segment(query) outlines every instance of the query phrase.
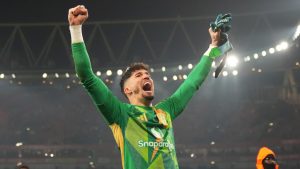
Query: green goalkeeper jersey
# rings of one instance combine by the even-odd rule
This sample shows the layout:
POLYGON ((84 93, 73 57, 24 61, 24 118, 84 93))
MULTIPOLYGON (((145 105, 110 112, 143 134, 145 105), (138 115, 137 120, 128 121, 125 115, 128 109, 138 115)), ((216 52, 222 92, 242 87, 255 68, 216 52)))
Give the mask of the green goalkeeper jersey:
MULTIPOLYGON (((122 169, 177 169, 179 168, 176 156, 174 137, 172 122, 184 109, 188 102, 207 76, 210 70, 213 59, 213 57, 204 55, 191 72, 188 77, 180 86, 173 95, 166 99, 151 107, 137 106, 122 102, 116 98, 102 80, 95 75, 92 70, 90 61, 84 42, 72 44, 72 50, 77 74, 93 101, 108 123, 111 129, 121 153, 122 169)), ((217 53, 214 47, 209 55, 217 53)))

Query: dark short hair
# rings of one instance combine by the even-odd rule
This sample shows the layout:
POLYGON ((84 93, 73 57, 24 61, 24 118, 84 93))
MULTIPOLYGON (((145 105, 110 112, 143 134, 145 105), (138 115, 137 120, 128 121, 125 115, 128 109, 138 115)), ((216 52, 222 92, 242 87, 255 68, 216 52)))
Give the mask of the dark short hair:
POLYGON ((18 166, 18 169, 29 169, 29 167, 25 165, 22 165, 18 166))
POLYGON ((124 92, 124 85, 128 78, 129 79, 131 77, 132 73, 138 70, 142 70, 141 69, 145 70, 149 72, 149 65, 139 62, 137 63, 132 63, 126 70, 122 76, 120 83, 121 91, 125 96, 127 98, 126 94, 124 92))

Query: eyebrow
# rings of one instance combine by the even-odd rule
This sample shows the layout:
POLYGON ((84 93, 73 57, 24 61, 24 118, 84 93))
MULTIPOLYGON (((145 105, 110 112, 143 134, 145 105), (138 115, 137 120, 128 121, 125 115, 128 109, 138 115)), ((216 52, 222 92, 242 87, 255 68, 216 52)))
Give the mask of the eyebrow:
POLYGON ((141 71, 137 71, 139 72, 135 73, 135 76, 141 74, 146 73, 144 74, 150 75, 150 73, 149 72, 145 70, 145 72, 141 71))

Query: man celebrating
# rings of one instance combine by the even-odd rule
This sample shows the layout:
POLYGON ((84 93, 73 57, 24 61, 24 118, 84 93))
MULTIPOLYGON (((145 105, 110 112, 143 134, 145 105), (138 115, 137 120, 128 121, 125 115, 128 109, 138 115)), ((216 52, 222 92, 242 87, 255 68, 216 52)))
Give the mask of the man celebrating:
POLYGON ((93 73, 87 51, 84 42, 81 29, 82 25, 88 17, 88 11, 83 5, 79 5, 69 10, 68 18, 70 26, 72 49, 76 72, 82 83, 88 92, 98 109, 102 114, 110 127, 112 131, 116 142, 120 150, 123 169, 177 169, 179 168, 176 156, 172 122, 183 110, 193 95, 198 89, 205 79, 210 71, 213 60, 221 54, 218 45, 220 41, 220 30, 214 32, 211 28, 209 31, 211 38, 211 43, 208 49, 201 58, 200 62, 196 65, 187 78, 181 85, 173 95, 155 105, 151 105, 154 98, 154 83, 150 75, 148 65, 141 63, 134 63, 126 70, 122 77, 120 84, 122 92, 129 101, 130 104, 124 103, 117 99, 103 82, 93 73))

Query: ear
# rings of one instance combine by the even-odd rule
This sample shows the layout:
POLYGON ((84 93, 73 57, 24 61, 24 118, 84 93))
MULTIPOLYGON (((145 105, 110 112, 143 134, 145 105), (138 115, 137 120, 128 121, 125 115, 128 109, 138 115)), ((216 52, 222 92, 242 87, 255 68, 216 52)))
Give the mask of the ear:
POLYGON ((127 95, 131 95, 133 93, 132 90, 127 87, 124 88, 124 93, 127 95))

